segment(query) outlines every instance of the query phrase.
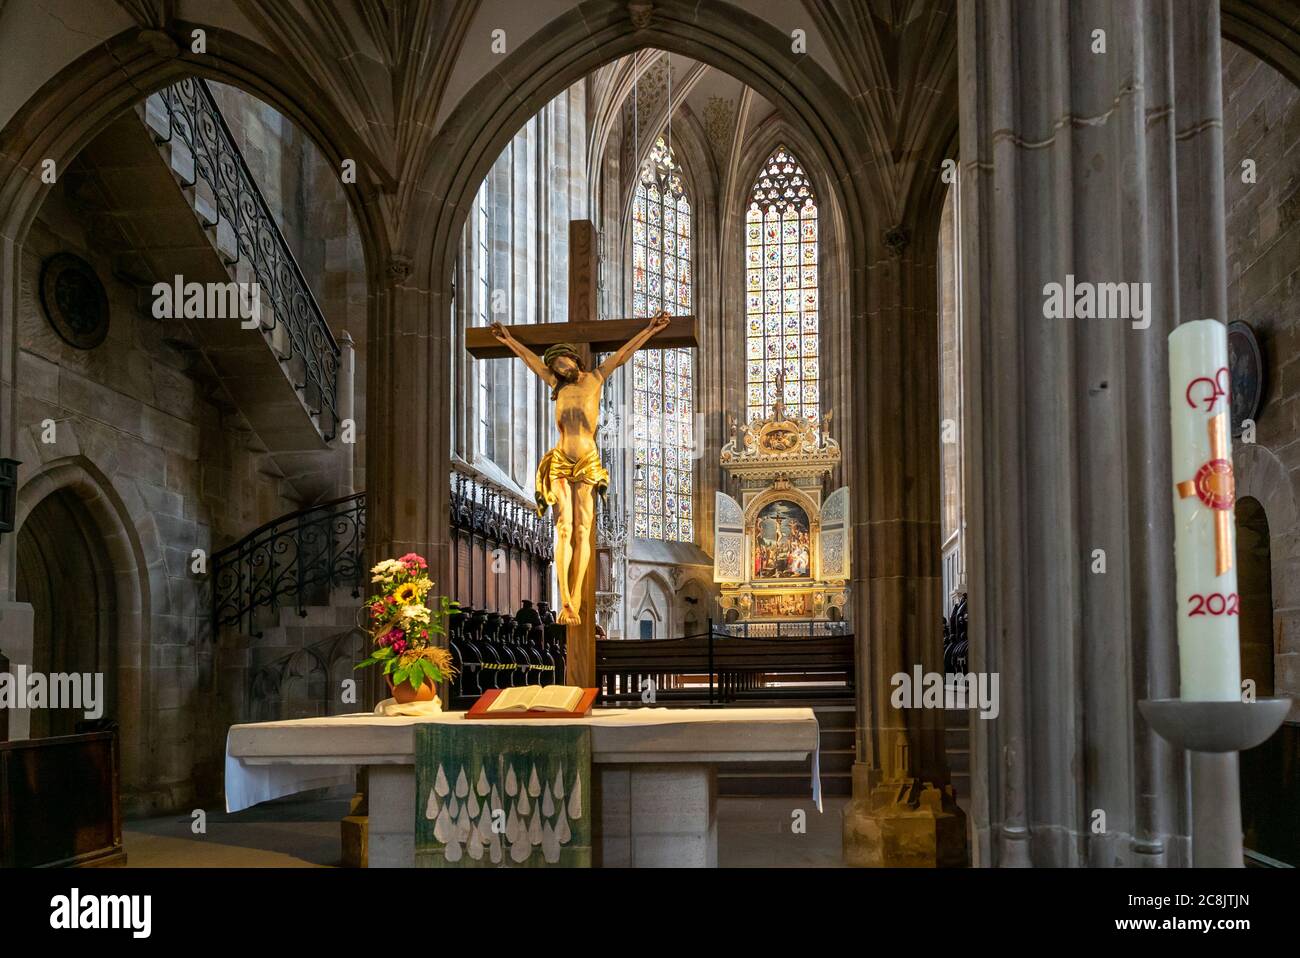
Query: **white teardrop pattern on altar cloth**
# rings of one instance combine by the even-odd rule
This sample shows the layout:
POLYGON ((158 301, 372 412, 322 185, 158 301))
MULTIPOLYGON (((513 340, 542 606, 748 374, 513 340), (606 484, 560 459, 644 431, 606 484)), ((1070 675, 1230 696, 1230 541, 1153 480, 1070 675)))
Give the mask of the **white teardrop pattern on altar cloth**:
POLYGON ((478 861, 482 859, 485 849, 484 843, 481 839, 477 827, 470 834, 466 847, 467 852, 473 860, 478 861))
POLYGON ((450 814, 453 819, 457 817, 460 806, 454 796, 448 798, 445 807, 449 810, 450 814))
POLYGON ((460 813, 456 820, 456 839, 461 842, 467 841, 473 829, 474 824, 470 816, 466 805, 462 804, 460 808, 460 813))
POLYGON ((508 768, 505 784, 506 795, 512 798, 518 793, 518 782, 513 765, 508 768))
POLYGON ((480 797, 488 795, 489 791, 489 784, 487 779, 485 766, 480 768, 480 773, 476 785, 476 789, 477 793, 480 797))
POLYGON ((521 836, 521 839, 511 844, 510 851, 510 856, 513 861, 517 863, 521 863, 526 860, 531 854, 533 848, 525 836, 521 836))
POLYGON ((534 845, 540 844, 542 837, 541 817, 540 812, 535 806, 533 815, 528 832, 528 839, 534 845))
POLYGON ((539 779, 535 765, 532 766, 528 786, 528 795, 535 799, 540 794, 541 788, 539 779))
POLYGON ((493 832, 488 845, 490 861, 494 864, 501 864, 503 857, 501 837, 498 833, 493 832))
POLYGON ((522 789, 519 794, 518 807, 520 815, 526 818, 530 814, 532 807, 532 803, 530 803, 527 792, 522 789))
POLYGON ((522 826, 518 815, 516 806, 511 805, 507 817, 507 821, 505 831, 505 836, 508 842, 512 845, 519 841, 522 826))
POLYGON ((495 784, 491 787, 490 802, 490 809, 503 809, 504 806, 501 800, 500 794, 495 784))
POLYGON ((449 839, 453 837, 453 824, 446 805, 444 805, 441 810, 435 822, 434 831, 434 836, 437 841, 441 843, 446 844, 449 839))
POLYGON ((542 814, 548 820, 554 816, 555 812, 555 804, 550 787, 548 785, 543 796, 542 807, 542 814))
POLYGON ((426 806, 425 815, 426 819, 431 820, 436 820, 440 808, 435 790, 431 789, 426 806))
POLYGON ((444 850, 446 860, 453 863, 459 861, 462 857, 463 852, 460 842, 453 839, 453 840, 447 843, 444 850))
POLYGON ((553 788, 553 792, 556 800, 561 801, 565 796, 563 781, 563 767, 561 762, 557 771, 556 779, 553 788))
POLYGON ((450 789, 443 766, 439 764, 436 777, 434 789, 441 798, 449 795, 450 789))
POLYGON ((572 836, 566 813, 563 804, 561 804, 559 810, 556 826, 556 836, 559 843, 563 845, 568 843, 572 836))
POLYGON ((555 832, 549 823, 544 826, 541 846, 545 862, 549 864, 555 864, 559 861, 561 848, 555 832))
POLYGON ((479 806, 478 796, 476 792, 471 792, 468 797, 468 802, 467 802, 471 818, 477 818, 479 815, 480 804, 479 806))
POLYGON ((455 794, 458 798, 463 800, 469 791, 469 787, 464 767, 462 766, 458 775, 455 788, 455 794))
POLYGON ((571 820, 576 821, 580 819, 583 813, 581 776, 579 775, 575 780, 568 804, 568 816, 571 820))
POLYGON ((484 805, 476 827, 481 840, 485 843, 489 842, 493 833, 491 811, 486 805, 484 805))

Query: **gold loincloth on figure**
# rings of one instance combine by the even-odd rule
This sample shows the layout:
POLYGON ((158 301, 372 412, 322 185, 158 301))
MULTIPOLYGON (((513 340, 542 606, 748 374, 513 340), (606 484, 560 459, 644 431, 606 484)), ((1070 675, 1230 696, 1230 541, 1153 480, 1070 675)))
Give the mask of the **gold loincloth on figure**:
POLYGON ((557 447, 547 452, 538 465, 536 473, 536 499, 538 516, 543 516, 549 506, 554 504, 558 498, 553 489, 554 479, 565 479, 571 482, 590 484, 603 494, 609 483, 609 474, 601 462, 598 449, 593 449, 576 461, 571 459, 557 447))

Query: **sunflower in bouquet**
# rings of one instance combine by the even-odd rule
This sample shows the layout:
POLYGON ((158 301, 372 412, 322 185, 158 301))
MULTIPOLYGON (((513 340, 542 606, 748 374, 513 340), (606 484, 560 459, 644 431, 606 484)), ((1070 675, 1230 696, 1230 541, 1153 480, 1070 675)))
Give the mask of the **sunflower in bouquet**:
POLYGON ((435 643, 435 636, 445 635, 448 615, 458 609, 458 604, 444 596, 437 596, 435 611, 429 608, 428 599, 434 584, 428 576, 426 559, 414 553, 397 558, 382 561, 370 570, 377 593, 367 600, 370 625, 368 630, 374 642, 374 652, 354 668, 382 665, 382 673, 394 688, 405 683, 418 692, 423 684, 436 685, 454 674, 450 652, 435 643))

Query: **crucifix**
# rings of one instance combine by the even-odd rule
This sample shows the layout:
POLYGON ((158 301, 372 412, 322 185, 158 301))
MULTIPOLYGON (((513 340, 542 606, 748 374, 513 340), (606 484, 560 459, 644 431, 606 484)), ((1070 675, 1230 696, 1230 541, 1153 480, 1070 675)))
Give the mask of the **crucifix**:
POLYGON ((466 330, 466 350, 476 359, 517 356, 551 388, 560 440, 540 462, 536 475, 538 512, 554 508, 556 527, 555 560, 561 603, 559 622, 567 626, 566 683, 583 687, 595 686, 595 645, 596 525, 594 521, 594 491, 606 487, 609 475, 600 461, 595 439, 601 392, 608 376, 653 339, 653 349, 698 347, 695 317, 658 315, 652 318, 596 320, 597 256, 594 225, 587 220, 569 222, 568 322, 528 325, 479 327, 466 330), (611 353, 598 368, 593 365, 594 354, 611 353))

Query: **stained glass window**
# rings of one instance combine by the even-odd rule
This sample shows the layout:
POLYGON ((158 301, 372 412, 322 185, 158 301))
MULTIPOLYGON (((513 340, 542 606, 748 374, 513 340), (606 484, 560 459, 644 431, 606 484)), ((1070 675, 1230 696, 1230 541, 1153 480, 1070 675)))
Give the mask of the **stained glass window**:
POLYGON ((782 144, 765 162, 754 184, 745 224, 746 287, 746 380, 747 416, 751 420, 768 416, 777 397, 777 374, 784 369, 784 402, 788 415, 817 420, 820 414, 818 306, 818 211, 814 192, 798 159, 782 144))
MULTIPOLYGON (((633 415, 635 468, 633 496, 633 533, 636 537, 676 541, 693 541, 693 474, 692 470, 693 358, 689 349, 641 350, 633 358, 633 415)), ((633 316, 650 317, 662 310, 674 316, 691 313, 691 210, 678 164, 662 136, 657 139, 639 175, 632 208, 633 316)))

